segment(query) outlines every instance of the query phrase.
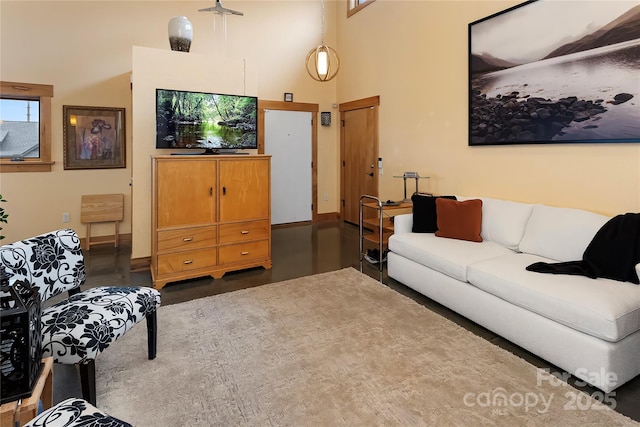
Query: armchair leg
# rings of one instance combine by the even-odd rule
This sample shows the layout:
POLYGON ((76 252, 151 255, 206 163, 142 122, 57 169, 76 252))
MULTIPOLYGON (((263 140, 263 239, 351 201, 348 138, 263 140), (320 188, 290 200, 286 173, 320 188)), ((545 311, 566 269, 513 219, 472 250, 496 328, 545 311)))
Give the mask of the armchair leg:
POLYGON ((148 345, 148 356, 149 360, 153 360, 156 356, 157 338, 157 310, 155 310, 146 316, 147 325, 148 345))
POLYGON ((93 360, 88 363, 79 365, 83 398, 90 403, 96 407, 96 394, 95 371, 95 361, 93 360))

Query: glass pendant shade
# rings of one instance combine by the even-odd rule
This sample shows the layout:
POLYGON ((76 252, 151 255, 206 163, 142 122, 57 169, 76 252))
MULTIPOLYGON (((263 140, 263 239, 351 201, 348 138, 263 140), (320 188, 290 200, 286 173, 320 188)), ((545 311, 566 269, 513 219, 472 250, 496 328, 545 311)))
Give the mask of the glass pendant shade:
POLYGON ((340 62, 337 54, 335 50, 323 44, 322 44, 308 52, 306 60, 306 67, 309 74, 313 79, 321 82, 331 80, 336 76, 340 66, 340 62))
POLYGON ((317 64, 317 70, 319 75, 322 76, 326 76, 328 73, 329 64, 328 61, 328 54, 326 50, 327 49, 320 49, 318 50, 317 51, 317 56, 316 60, 317 64))
POLYGON ((193 34, 193 28, 191 22, 184 16, 176 16, 171 18, 168 24, 168 33, 170 45, 172 50, 175 51, 189 52, 193 34))

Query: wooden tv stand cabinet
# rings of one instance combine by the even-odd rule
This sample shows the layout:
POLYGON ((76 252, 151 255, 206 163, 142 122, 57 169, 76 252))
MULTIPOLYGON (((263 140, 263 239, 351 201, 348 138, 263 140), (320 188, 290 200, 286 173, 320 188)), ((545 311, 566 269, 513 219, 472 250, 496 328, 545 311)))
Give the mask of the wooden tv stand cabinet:
POLYGON ((163 155, 152 157, 152 241, 151 270, 154 289, 160 289, 170 282, 210 275, 214 278, 221 278, 226 272, 261 266, 267 269, 271 267, 270 155, 163 155))

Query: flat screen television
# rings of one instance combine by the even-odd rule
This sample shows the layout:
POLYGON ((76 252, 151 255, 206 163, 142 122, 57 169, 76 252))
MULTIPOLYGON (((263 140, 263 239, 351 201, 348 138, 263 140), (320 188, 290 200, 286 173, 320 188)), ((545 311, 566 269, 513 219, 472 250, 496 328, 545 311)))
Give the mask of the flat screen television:
POLYGON ((228 152, 234 152, 239 149, 257 149, 257 97, 165 89, 156 89, 156 148, 183 149, 204 149, 204 154, 214 154, 228 152))

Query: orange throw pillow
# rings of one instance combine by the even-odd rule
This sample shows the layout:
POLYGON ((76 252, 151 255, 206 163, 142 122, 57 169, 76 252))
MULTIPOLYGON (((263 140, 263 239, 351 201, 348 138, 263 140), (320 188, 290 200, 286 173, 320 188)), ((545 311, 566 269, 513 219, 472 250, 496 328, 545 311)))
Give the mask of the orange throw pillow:
POLYGON ((436 199, 437 226, 438 230, 435 232, 435 236, 477 242, 482 242, 481 232, 482 214, 482 200, 476 199, 462 201, 458 201, 442 198, 436 199))

